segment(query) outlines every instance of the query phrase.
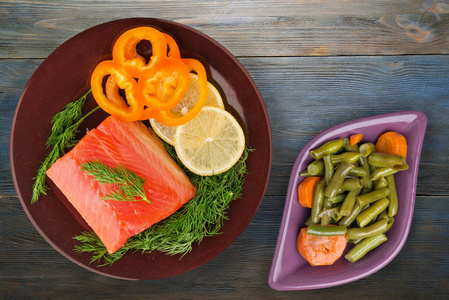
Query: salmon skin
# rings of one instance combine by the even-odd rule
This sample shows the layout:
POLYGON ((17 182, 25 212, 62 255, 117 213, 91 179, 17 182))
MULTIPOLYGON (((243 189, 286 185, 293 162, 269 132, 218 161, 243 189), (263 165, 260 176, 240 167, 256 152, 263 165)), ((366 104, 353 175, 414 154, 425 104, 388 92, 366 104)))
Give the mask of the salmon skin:
POLYGON ((56 161, 47 171, 47 175, 100 238, 109 253, 113 253, 123 246, 128 239, 171 215, 195 195, 196 189, 187 176, 170 156, 161 141, 153 131, 140 122, 125 122, 115 117, 109 116, 97 128, 89 131, 72 150, 56 161), (145 180, 144 187, 146 195, 151 202, 143 201, 127 201, 101 200, 106 195, 118 189, 116 184, 101 184, 81 169, 81 163, 97 160, 109 166, 115 167, 119 164, 134 172, 145 180))

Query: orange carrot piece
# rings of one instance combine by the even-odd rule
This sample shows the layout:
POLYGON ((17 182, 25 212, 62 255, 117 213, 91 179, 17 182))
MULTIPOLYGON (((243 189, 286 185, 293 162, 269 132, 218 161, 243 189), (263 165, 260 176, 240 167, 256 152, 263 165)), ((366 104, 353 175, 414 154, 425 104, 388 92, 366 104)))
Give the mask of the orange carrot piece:
POLYGON ((359 133, 357 134, 355 134, 351 135, 349 141, 350 139, 350 145, 352 146, 358 143, 362 140, 363 136, 363 134, 359 133))
POLYGON ((303 207, 307 208, 311 208, 312 206, 313 199, 315 187, 317 183, 321 180, 321 177, 317 177, 316 176, 312 177, 308 177, 303 180, 298 186, 298 198, 299 204, 303 207))
POLYGON ((407 142, 405 137, 397 132, 390 131, 382 134, 378 139, 376 143, 376 151, 381 153, 388 154, 398 155, 406 157, 407 153, 407 142))
POLYGON ((297 248, 302 257, 308 261, 312 266, 318 266, 331 265, 337 260, 341 257, 347 244, 345 235, 337 236, 319 236, 311 235, 307 234, 307 228, 302 228, 298 236, 297 241, 297 248))

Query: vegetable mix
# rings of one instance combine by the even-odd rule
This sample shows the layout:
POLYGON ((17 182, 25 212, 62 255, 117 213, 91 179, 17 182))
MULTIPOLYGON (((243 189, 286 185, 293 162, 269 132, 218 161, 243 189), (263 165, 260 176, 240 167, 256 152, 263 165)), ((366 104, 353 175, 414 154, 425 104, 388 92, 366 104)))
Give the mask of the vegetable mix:
POLYGON ((348 242, 355 245, 345 256, 348 261, 356 262, 369 252, 387 240, 385 233, 392 227, 398 208, 398 197, 395 183, 394 174, 400 171, 407 170, 408 166, 406 162, 407 142, 404 136, 396 132, 386 132, 379 137, 376 144, 369 142, 362 142, 363 138, 362 134, 355 134, 345 138, 331 140, 310 151, 310 155, 314 160, 299 174, 305 178, 298 186, 298 201, 301 206, 311 208, 311 215, 305 223, 306 227, 301 229, 297 241, 297 247, 300 254, 313 266, 328 265, 333 264, 342 254, 348 242))

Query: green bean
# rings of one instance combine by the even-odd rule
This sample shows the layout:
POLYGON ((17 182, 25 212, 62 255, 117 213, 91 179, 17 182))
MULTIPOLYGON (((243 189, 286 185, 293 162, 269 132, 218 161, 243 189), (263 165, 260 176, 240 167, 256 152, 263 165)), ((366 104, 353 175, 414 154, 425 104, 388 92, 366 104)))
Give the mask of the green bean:
POLYGON ((393 218, 396 214, 398 210, 398 198, 397 193, 394 176, 393 175, 389 175, 385 177, 385 178, 387 182, 387 185, 390 191, 388 198, 390 202, 388 209, 388 216, 393 218))
POLYGON ((354 190, 363 187, 361 183, 360 179, 356 178, 349 178, 344 180, 340 188, 343 190, 348 191, 354 190))
POLYGON ((386 167, 379 167, 381 168, 376 168, 370 175, 370 180, 373 181, 374 181, 382 177, 385 177, 389 175, 392 175, 400 171, 400 170, 395 169, 386 167))
POLYGON ((324 196, 324 188, 325 182, 322 180, 317 183, 315 187, 312 205, 311 212, 312 221, 315 225, 316 224, 320 222, 320 217, 319 219, 318 215, 321 211, 323 206, 324 196))
POLYGON ((387 188, 381 188, 383 189, 375 190, 374 191, 361 195, 357 196, 357 200, 360 205, 362 206, 367 205, 380 199, 387 197, 390 193, 389 189, 387 188))
POLYGON ((385 178, 386 177, 382 177, 380 178, 374 182, 374 190, 377 190, 387 187, 387 182, 385 178))
POLYGON ((308 219, 303 223, 307 226, 313 224, 311 216, 308 217, 308 219))
POLYGON ((348 175, 348 176, 361 177, 368 175, 368 172, 362 167, 354 167, 350 172, 348 175))
POLYGON ((343 145, 343 139, 336 139, 327 142, 315 149, 310 151, 310 153, 311 157, 317 160, 323 158, 325 155, 332 154, 339 150, 343 145))
POLYGON ((362 228, 369 224, 375 217, 381 213, 384 209, 388 207, 389 201, 387 198, 383 198, 379 200, 378 200, 367 208, 367 209, 360 213, 356 218, 357 224, 362 228))
POLYGON ((328 185, 334 173, 334 166, 330 158, 330 155, 327 155, 323 157, 324 171, 324 177, 326 185, 328 185))
POLYGON ((359 187, 359 188, 349 191, 343 202, 339 213, 343 216, 349 216, 351 213, 353 209, 354 205, 356 201, 356 198, 360 193, 362 189, 362 187, 359 187))
POLYGON ((355 245, 359 244, 362 240, 364 240, 362 237, 361 239, 349 240, 349 242, 355 245))
POLYGON ((307 229, 307 234, 311 235, 320 236, 338 236, 345 235, 347 230, 346 226, 327 226, 313 225, 309 225, 307 229))
MULTIPOLYGON (((321 217, 320 222, 322 226, 328 225, 329 224, 331 220, 331 216, 323 216, 325 217, 321 217)), ((332 202, 331 204, 327 197, 326 196, 323 202, 323 209, 328 209, 332 207, 332 202)))
POLYGON ((359 153, 361 153, 361 156, 364 157, 368 157, 371 153, 375 152, 375 145, 373 143, 369 142, 362 144, 359 148, 359 153))
POLYGON ((396 166, 402 166, 406 165, 406 161, 405 157, 398 155, 394 155, 375 152, 376 153, 372 153, 369 157, 369 164, 370 164, 376 167, 389 167, 393 168, 396 166))
POLYGON ((355 220, 357 216, 360 212, 365 210, 368 206, 369 205, 362 207, 357 202, 354 206, 352 211, 350 215, 346 216, 345 216, 339 220, 338 224, 341 225, 346 226, 350 226, 355 220))
POLYGON ((361 179, 363 187, 370 191, 371 191, 373 187, 373 183, 370 179, 369 176, 370 172, 370 168, 367 157, 360 157, 359 160, 359 162, 362 168, 365 170, 366 174, 366 175, 361 176, 361 179))
POLYGON ((325 190, 324 195, 327 197, 335 197, 335 196, 340 188, 344 180, 349 173, 355 166, 352 164, 345 162, 341 162, 338 167, 331 179, 325 190))
POLYGON ((341 205, 331 208, 333 212, 332 219, 337 222, 343 217, 340 213, 341 205))
POLYGON ((345 151, 350 152, 358 152, 359 150, 359 148, 357 144, 352 145, 350 144, 350 140, 348 138, 344 138, 343 141, 343 146, 345 150, 345 151))
POLYGON ((383 232, 384 233, 388 231, 392 226, 394 222, 394 218, 393 217, 389 217, 387 220, 387 226, 383 232))
POLYGON ((359 158, 361 155, 360 153, 356 152, 343 152, 343 153, 335 155, 330 155, 331 159, 333 164, 338 164, 344 161, 352 164, 356 162, 359 158))
POLYGON ((340 207, 342 205, 338 205, 340 206, 330 208, 324 209, 319 213, 318 217, 321 218, 325 217, 329 217, 335 221, 339 221, 342 216, 339 213, 340 207))
POLYGON ((351 228, 347 230, 346 236, 347 240, 365 238, 376 235, 382 233, 384 233, 387 227, 387 221, 386 219, 382 219, 369 226, 363 227, 365 228, 351 228))
POLYGON ((315 175, 310 174, 307 170, 304 170, 299 173, 301 177, 306 177, 319 176, 323 176, 324 174, 324 172, 319 173, 315 175))
POLYGON ((382 211, 379 215, 378 218, 379 219, 386 219, 388 220, 387 210, 382 211))
POLYGON ((346 194, 342 193, 343 194, 338 194, 334 197, 330 198, 328 198, 328 201, 333 204, 337 204, 338 203, 343 202, 346 196, 346 194))
POLYGON ((379 214, 378 218, 379 220, 383 219, 387 220, 387 226, 383 233, 387 232, 392 226, 394 222, 394 218, 392 217, 388 217, 388 210, 386 209, 380 214, 379 214))
POLYGON ((364 257, 367 253, 380 245, 384 242, 388 240, 388 238, 383 234, 379 234, 374 236, 365 239, 351 249, 345 256, 346 259, 351 262, 355 262, 364 257))
POLYGON ((316 160, 309 164, 307 168, 308 173, 309 173, 315 176, 323 172, 324 168, 323 160, 319 159, 321 160, 316 160))

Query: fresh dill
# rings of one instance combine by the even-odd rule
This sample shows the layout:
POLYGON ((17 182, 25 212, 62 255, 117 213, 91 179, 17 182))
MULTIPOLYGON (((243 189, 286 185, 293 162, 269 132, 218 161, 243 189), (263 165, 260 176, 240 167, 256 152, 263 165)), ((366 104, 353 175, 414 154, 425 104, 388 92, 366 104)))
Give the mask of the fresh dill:
POLYGON ((213 176, 200 176, 192 173, 180 163, 173 147, 166 144, 167 151, 183 168, 197 189, 195 197, 188 202, 176 212, 166 219, 159 222, 135 236, 131 237, 122 248, 111 254, 108 253, 98 236, 93 232, 85 232, 73 238, 81 243, 75 247, 75 251, 92 253, 91 262, 101 262, 101 266, 113 264, 129 251, 140 251, 145 252, 160 251, 170 255, 184 255, 190 252, 194 244, 199 243, 205 238, 219 234, 224 221, 227 217, 227 212, 230 202, 240 197, 247 171, 246 162, 250 149, 246 148, 240 160, 229 171, 213 176))
POLYGON ((81 164, 81 170, 86 172, 94 178, 97 182, 104 184, 117 184, 118 190, 110 193, 103 197, 102 200, 131 201, 139 201, 143 200, 152 203, 147 197, 144 188, 145 180, 132 171, 120 164, 115 167, 111 167, 100 161, 95 160, 93 161, 89 161, 81 164))
POLYGON ((42 163, 37 172, 33 186, 31 203, 36 203, 41 195, 46 195, 49 188, 46 184, 46 172, 56 160, 65 154, 66 150, 73 147, 77 144, 76 135, 79 131, 79 127, 83 120, 99 108, 98 106, 90 111, 86 115, 82 116, 82 112, 87 96, 91 92, 90 88, 85 94, 78 99, 69 103, 58 113, 51 119, 52 131, 46 143, 47 148, 52 148, 42 163))

